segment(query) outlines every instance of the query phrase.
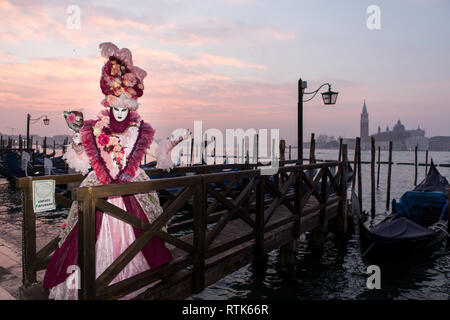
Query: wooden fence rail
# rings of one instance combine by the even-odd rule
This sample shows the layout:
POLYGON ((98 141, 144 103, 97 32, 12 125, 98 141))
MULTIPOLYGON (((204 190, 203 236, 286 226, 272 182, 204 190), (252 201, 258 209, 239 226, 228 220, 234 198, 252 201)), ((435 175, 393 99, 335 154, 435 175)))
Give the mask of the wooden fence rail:
MULTIPOLYGON (((304 232, 326 223, 330 217, 329 208, 338 205, 338 213, 343 221, 347 221, 346 199, 347 154, 345 148, 342 161, 316 164, 300 165, 298 160, 281 161, 278 173, 271 175, 262 175, 255 164, 213 165, 192 166, 174 169, 167 177, 123 184, 76 188, 72 190, 72 200, 57 194, 56 203, 68 207, 75 199, 79 204, 79 262, 81 277, 80 299, 117 299, 143 288, 156 281, 179 272, 192 278, 191 287, 182 289, 194 293, 200 292, 215 279, 220 279, 224 274, 212 275, 205 270, 209 268, 208 261, 249 242, 254 242, 253 258, 260 261, 270 248, 265 243, 267 234, 287 225, 294 224, 293 240, 304 232), (142 231, 133 243, 108 267, 97 278, 95 266, 95 222, 97 209, 142 231), (153 237, 158 237, 166 243, 174 258, 171 262, 156 269, 147 271, 116 283, 111 283, 116 277, 153 237), (147 223, 108 202, 108 197, 147 193, 153 191, 170 194, 162 205, 163 212, 154 222, 147 223), (193 215, 180 221, 174 217, 187 208, 193 215), (314 172, 311 176, 305 172, 314 172)), ((85 178, 81 175, 56 176, 20 178, 18 184, 24 195, 24 270, 23 289, 37 282, 36 271, 45 269, 60 239, 56 237, 36 253, 36 223, 32 203, 32 180, 54 179, 57 185, 80 182, 85 178)), ((150 177, 167 176, 166 172, 159 169, 151 169, 146 171, 150 177)), ((151 296, 151 288, 144 295, 151 296)))

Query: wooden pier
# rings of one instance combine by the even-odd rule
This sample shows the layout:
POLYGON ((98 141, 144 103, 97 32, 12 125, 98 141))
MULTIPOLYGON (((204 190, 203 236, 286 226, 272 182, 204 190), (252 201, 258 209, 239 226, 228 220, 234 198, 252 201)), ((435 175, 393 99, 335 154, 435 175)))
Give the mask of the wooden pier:
MULTIPOLYGON (((288 270, 294 267, 297 240, 302 233, 311 232, 311 237, 319 246, 331 220, 344 234, 347 229, 347 150, 344 144, 341 161, 302 165, 296 160, 280 161, 277 172, 266 176, 261 169, 268 166, 251 164, 204 165, 175 168, 167 178, 155 178, 168 173, 158 169, 150 169, 146 171, 151 181, 79 188, 73 188, 71 200, 58 193, 55 202, 69 208, 74 200, 79 204, 79 264, 81 271, 80 299, 118 299, 138 290, 158 280, 157 284, 138 295, 136 299, 183 299, 200 292, 205 288, 251 262, 257 267, 262 265, 266 254, 275 249, 280 249, 281 267, 288 270), (97 209, 142 230, 142 234, 97 278, 95 267, 95 213, 97 209), (117 283, 110 283, 145 245, 154 236, 163 239, 174 257, 171 262, 156 269, 147 271, 117 283), (153 223, 148 224, 106 201, 107 197, 147 193, 155 189, 161 195, 163 212, 153 223), (181 211, 190 213, 184 220, 172 218, 181 211), (167 224, 167 230, 162 229, 167 224)), ((18 178, 18 187, 22 189, 24 197, 23 253, 23 284, 19 291, 22 299, 46 299, 48 295, 37 276, 38 270, 45 270, 52 254, 57 247, 59 238, 55 238, 42 248, 36 249, 36 222, 32 204, 32 180, 54 179, 57 185, 78 184, 85 178, 81 175, 69 175, 18 178)))

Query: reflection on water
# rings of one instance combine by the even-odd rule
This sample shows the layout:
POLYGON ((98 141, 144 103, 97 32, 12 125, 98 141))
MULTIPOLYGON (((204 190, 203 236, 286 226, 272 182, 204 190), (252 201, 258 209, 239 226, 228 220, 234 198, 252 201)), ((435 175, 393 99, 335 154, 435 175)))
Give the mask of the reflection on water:
MULTIPOLYGON (((365 266, 361 259, 357 237, 353 233, 345 244, 339 241, 330 232, 323 252, 318 254, 309 248, 308 243, 309 233, 301 236, 297 253, 297 270, 294 276, 281 272, 278 268, 278 250, 272 251, 268 256, 264 270, 256 272, 251 265, 242 268, 213 285, 205 289, 202 293, 194 295, 191 299, 365 299, 436 299, 449 300, 450 252, 444 246, 424 261, 381 266, 381 290, 370 290, 366 288, 367 275, 365 266)), ((6 180, 0 178, 0 238, 21 247, 21 231, 22 221, 21 217, 20 194, 9 188, 6 180)), ((40 213, 37 217, 37 248, 42 247, 48 240, 56 235, 63 217, 60 212, 40 213)), ((413 188, 414 176, 414 167, 395 165, 392 170, 392 180, 391 199, 398 198, 405 192, 413 188)), ((380 187, 376 192, 377 215, 375 222, 381 220, 386 213, 386 191, 387 165, 381 165, 380 187)), ((370 165, 363 163, 363 205, 366 210, 370 207, 370 165)), ((414 162, 414 152, 393 152, 393 162, 414 162)), ((337 158, 337 150, 317 150, 316 158, 332 160, 337 158)), ((436 163, 450 163, 450 152, 430 153, 436 163)), ((439 171, 448 178, 450 177, 450 168, 437 167, 439 171)), ((418 182, 425 176, 425 167, 418 167, 418 182)), ((186 218, 183 213, 179 213, 173 222, 179 222, 186 218)), ((370 160, 370 152, 362 152, 362 161, 370 160)), ((382 152, 381 161, 387 161, 387 152, 382 152)), ((423 151, 419 156, 419 162, 425 162, 423 151)), ((349 150, 349 158, 353 160, 353 151, 349 150)))

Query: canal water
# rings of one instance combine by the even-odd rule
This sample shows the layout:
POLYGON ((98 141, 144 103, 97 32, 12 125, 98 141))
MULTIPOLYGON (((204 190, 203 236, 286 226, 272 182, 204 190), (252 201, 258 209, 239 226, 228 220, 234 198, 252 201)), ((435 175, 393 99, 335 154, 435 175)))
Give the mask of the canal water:
MULTIPOLYGON (((361 260, 357 236, 353 233, 344 245, 335 239, 332 233, 328 235, 324 250, 318 253, 308 246, 308 232, 300 238, 297 253, 296 275, 284 274, 278 267, 278 250, 274 250, 268 256, 263 272, 257 272, 249 264, 190 298, 199 300, 208 299, 216 300, 241 299, 267 299, 271 300, 308 299, 355 299, 359 300, 376 299, 427 299, 450 300, 450 251, 444 245, 427 259, 413 263, 407 262, 381 268, 381 289, 368 289, 366 285, 368 277, 367 267, 361 260)), ((9 243, 20 249, 22 240, 21 198, 19 193, 9 188, 6 179, 0 179, 0 239, 9 243)), ((41 247, 57 234, 67 210, 37 214, 37 248, 41 247)), ((403 193, 414 188, 414 166, 404 165, 393 165, 392 173, 391 199, 399 199, 403 193)), ((376 193, 376 216, 373 222, 379 222, 386 214, 386 195, 387 165, 381 165, 380 178, 380 186, 376 193)), ((370 164, 362 164, 363 196, 363 209, 370 211, 370 164)), ((414 152, 406 152, 393 151, 393 162, 414 163, 414 152)), ((450 152, 429 152, 436 164, 450 164, 450 152)), ((337 150, 316 150, 316 158, 324 160, 337 160, 337 150)), ((425 166, 418 166, 418 183, 425 177, 425 166)), ((438 167, 439 172, 450 180, 450 168, 438 167)), ((370 152, 364 151, 362 155, 362 161, 370 161, 370 152)), ((425 163, 425 152, 419 152, 419 163, 425 163)), ((388 161, 388 155, 385 150, 381 152, 381 161, 388 161)), ((349 159, 353 159, 353 150, 349 150, 349 159)), ((309 154, 309 150, 304 150, 304 155, 309 154)))

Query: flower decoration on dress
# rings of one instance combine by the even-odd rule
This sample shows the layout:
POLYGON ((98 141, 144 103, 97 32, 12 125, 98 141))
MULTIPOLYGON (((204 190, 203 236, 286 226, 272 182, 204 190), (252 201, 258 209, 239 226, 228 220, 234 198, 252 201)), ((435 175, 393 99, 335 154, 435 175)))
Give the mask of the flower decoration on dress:
POLYGON ((108 59, 102 68, 102 72, 100 80, 100 86, 105 97, 101 104, 107 107, 116 107, 127 108, 135 111, 138 107, 137 99, 143 95, 144 86, 143 81, 147 74, 144 70, 133 65, 132 56, 130 50, 126 48, 120 49, 112 43, 108 42, 99 44, 102 56, 108 59))
MULTIPOLYGON (((110 121, 109 117, 105 115, 98 120, 92 128, 93 133, 96 138, 98 145, 102 147, 102 149, 108 153, 112 153, 113 157, 113 160, 117 165, 119 169, 123 169, 125 154, 125 148, 127 147, 122 146, 120 137, 112 132, 111 128, 109 127, 110 121)), ((130 121, 128 128, 133 127, 137 127, 138 125, 136 122, 130 121)))

